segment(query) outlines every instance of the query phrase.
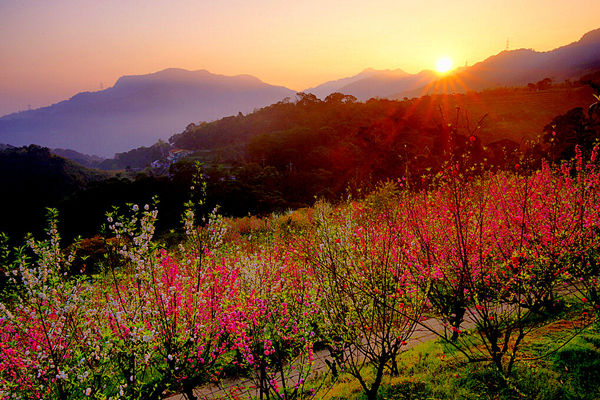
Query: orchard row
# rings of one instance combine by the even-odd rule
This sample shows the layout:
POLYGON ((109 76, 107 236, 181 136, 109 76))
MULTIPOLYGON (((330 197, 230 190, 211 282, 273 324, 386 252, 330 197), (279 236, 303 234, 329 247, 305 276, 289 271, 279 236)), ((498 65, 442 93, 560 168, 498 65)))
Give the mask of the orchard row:
POLYGON ((600 172, 596 148, 588 162, 578 151, 574 161, 555 167, 545 165, 533 174, 497 173, 471 179, 451 164, 438 177, 434 190, 407 191, 403 180, 386 184, 362 201, 350 201, 335 207, 322 202, 278 230, 265 233, 265 227, 236 235, 236 225, 213 214, 202 227, 195 226, 192 206, 183 215, 187 238, 177 249, 164 249, 152 241, 157 213, 153 206, 131 206, 126 215, 107 215, 113 250, 105 259, 102 274, 74 279, 66 275, 74 256, 61 249, 55 215, 51 220, 48 240, 28 240, 27 251, 4 253, 4 259, 14 258, 9 270, 15 292, 0 310, 0 397, 8 399, 54 398, 61 399, 97 398, 160 399, 167 393, 180 392, 193 400, 195 387, 228 379, 228 393, 235 399, 253 393, 263 398, 300 399, 318 397, 326 380, 315 378, 315 351, 326 352, 330 375, 347 372, 358 380, 368 399, 375 399, 385 373, 397 373, 396 358, 418 327, 428 327, 472 361, 487 361, 509 380, 524 338, 558 310, 564 295, 575 295, 584 304, 587 321, 594 323, 600 303, 600 172), (235 384, 247 375, 256 382, 254 392, 235 384), (430 319, 441 321, 441 329, 431 328, 430 319))

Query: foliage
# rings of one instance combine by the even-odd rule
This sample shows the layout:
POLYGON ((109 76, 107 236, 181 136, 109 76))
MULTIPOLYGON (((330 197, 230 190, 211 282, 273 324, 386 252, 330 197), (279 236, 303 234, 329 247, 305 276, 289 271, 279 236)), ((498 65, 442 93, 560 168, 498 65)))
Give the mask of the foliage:
MULTIPOLYGON (((593 380, 597 371, 594 367, 598 361, 599 349, 597 345, 599 331, 592 327, 586 329, 583 334, 559 349, 557 344, 565 341, 571 333, 563 327, 569 319, 578 319, 577 315, 568 313, 560 316, 566 320, 560 319, 547 325, 524 344, 524 352, 533 359, 527 360, 515 367, 515 378, 511 387, 502 387, 503 378, 490 366, 468 363, 463 356, 440 342, 428 341, 400 354, 398 358, 399 377, 387 376, 379 392, 379 399, 399 400, 412 399, 469 399, 480 398, 511 399, 525 398, 548 400, 560 398, 593 399, 597 397, 599 388, 597 380, 593 380), (556 350, 551 356, 541 359, 535 356, 547 353, 549 349, 556 350)), ((341 378, 333 387, 325 398, 332 399, 356 399, 365 398, 356 392, 354 383, 341 378)))
POLYGON ((4 211, 0 220, 0 231, 6 233, 14 244, 21 242, 27 232, 33 231, 38 235, 43 233, 46 207, 56 207, 61 199, 71 195, 93 183, 107 178, 107 174, 85 168, 63 158, 51 154, 49 150, 35 145, 18 148, 10 148, 0 151, 0 186, 2 190, 0 198, 0 206, 4 211))
POLYGON ((540 128, 557 115, 574 106, 586 106, 590 101, 591 90, 581 86, 565 88, 555 86, 547 90, 531 93, 521 88, 501 88, 484 92, 436 96, 400 101, 373 99, 363 103, 339 93, 332 94, 323 101, 306 94, 299 94, 295 101, 285 100, 249 114, 229 117, 209 123, 191 124, 183 132, 172 137, 171 144, 196 152, 186 159, 171 163, 164 159, 172 145, 163 142, 117 155, 115 159, 104 162, 120 168, 132 167, 127 171, 116 172, 110 179, 105 173, 93 172, 54 156, 38 147, 5 150, 0 157, 4 192, 2 209, 10 210, 0 222, 0 230, 8 235, 13 245, 19 243, 26 232, 42 233, 45 207, 56 207, 61 213, 60 229, 67 243, 78 236, 93 237, 102 223, 104 213, 116 204, 143 203, 156 194, 161 198, 157 236, 174 238, 182 234, 179 221, 195 169, 194 160, 203 161, 207 198, 204 206, 196 209, 196 215, 206 216, 218 204, 223 215, 238 217, 250 214, 264 216, 270 213, 311 206, 317 198, 335 202, 349 193, 358 198, 374 190, 381 181, 402 179, 406 188, 418 189, 431 185, 434 175, 443 171, 448 161, 459 162, 461 170, 470 169, 473 176, 485 170, 513 170, 518 167, 526 171, 538 169, 543 159, 557 160, 572 157, 574 145, 578 142, 587 157, 597 134, 597 113, 568 114, 561 120, 558 116, 549 126, 556 125, 554 130, 546 130, 546 135, 556 134, 551 141, 539 137, 540 128), (584 134, 573 134, 573 126, 578 127, 585 122, 584 134), (154 161, 159 161, 159 168, 146 168, 154 161))
POLYGON ((108 159, 104 160, 99 164, 98 168, 106 170, 113 170, 138 168, 142 169, 148 166, 155 160, 166 160, 168 154, 171 146, 160 139, 157 143, 149 147, 144 146, 121 153, 117 153, 113 159, 108 159))
POLYGON ((411 274, 409 249, 411 245, 403 240, 403 220, 397 209, 386 208, 378 210, 353 204, 337 212, 322 206, 316 209, 317 225, 315 249, 312 255, 316 264, 324 300, 325 318, 321 333, 335 363, 358 379, 368 399, 375 399, 385 370, 389 368, 393 373, 397 373, 395 362, 396 356, 410 337, 421 317, 427 297, 427 290, 418 291, 419 284, 424 285, 423 277, 411 274), (368 364, 376 370, 373 381, 366 378, 364 368, 368 364))
MULTIPOLYGON (((168 393, 179 392, 194 400, 194 387, 235 379, 229 393, 239 397, 302 399, 315 397, 331 380, 314 380, 316 364, 328 362, 332 376, 353 375, 365 396, 374 400, 385 386, 384 373, 401 373, 397 358, 408 345, 417 326, 445 340, 447 352, 466 362, 483 364, 485 368, 471 367, 475 377, 464 384, 494 393, 521 391, 531 340, 564 307, 566 294, 575 294, 578 312, 550 352, 542 350, 532 356, 572 368, 573 357, 594 355, 597 339, 569 342, 587 325, 598 324, 598 251, 600 171, 595 148, 588 158, 577 148, 575 160, 555 167, 544 163, 540 170, 472 174, 472 168, 460 164, 464 153, 449 152, 450 162, 430 178, 431 184, 408 190, 409 178, 389 182, 359 202, 351 199, 336 207, 322 200, 314 209, 274 215, 263 220, 249 218, 236 224, 219 216, 218 210, 206 213, 203 179, 196 179, 193 190, 197 196, 182 209, 185 239, 179 246, 167 249, 154 239, 160 203, 129 204, 106 215, 107 229, 100 265, 89 265, 90 276, 71 275, 79 247, 95 248, 89 241, 66 247, 60 245, 56 211, 51 212, 46 240, 26 239, 27 250, 2 249, 0 257, 13 289, 0 308, 0 398, 161 398, 168 393), (254 381, 256 390, 243 389, 237 377, 247 373, 254 381)), ((431 387, 417 382, 396 390, 401 397, 409 389, 432 394, 431 387)), ((574 384, 591 387, 591 378, 581 373, 574 384)), ((308 97, 302 107, 317 107, 315 100, 308 97)))

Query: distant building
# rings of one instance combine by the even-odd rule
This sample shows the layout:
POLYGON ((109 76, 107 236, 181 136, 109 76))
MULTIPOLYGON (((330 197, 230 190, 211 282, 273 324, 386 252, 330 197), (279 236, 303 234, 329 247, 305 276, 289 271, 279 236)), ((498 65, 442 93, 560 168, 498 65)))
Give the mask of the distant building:
POLYGON ((188 150, 180 149, 170 149, 168 154, 167 157, 167 161, 170 163, 174 163, 192 154, 193 152, 188 150))
POLYGON ((160 160, 156 160, 151 163, 151 167, 156 169, 158 168, 162 168, 163 166, 163 162, 160 160))

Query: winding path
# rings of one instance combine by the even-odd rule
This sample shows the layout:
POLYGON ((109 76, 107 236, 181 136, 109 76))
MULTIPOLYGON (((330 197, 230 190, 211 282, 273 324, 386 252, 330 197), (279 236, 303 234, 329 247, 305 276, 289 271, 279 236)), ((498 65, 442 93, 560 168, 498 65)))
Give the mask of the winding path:
MULTIPOLYGON (((247 389, 236 392, 243 396, 252 396, 256 397, 260 394, 255 387, 255 383, 249 378, 234 378, 224 380, 218 384, 205 385, 194 389, 195 396, 199 399, 215 399, 228 398, 229 390, 234 387, 243 387, 247 389)), ((416 346, 419 344, 433 340, 439 336, 432 332, 443 332, 444 328, 440 321, 432 318, 424 321, 419 324, 403 349, 403 351, 416 346)), ((332 361, 327 350, 322 350, 314 353, 314 364, 312 374, 317 374, 321 372, 326 372, 330 369, 327 363, 332 361)), ((186 396, 182 394, 177 394, 165 398, 165 400, 187 400, 186 396)), ((463 330, 474 327, 474 323, 469 319, 465 318, 465 320, 461 326, 463 330)))

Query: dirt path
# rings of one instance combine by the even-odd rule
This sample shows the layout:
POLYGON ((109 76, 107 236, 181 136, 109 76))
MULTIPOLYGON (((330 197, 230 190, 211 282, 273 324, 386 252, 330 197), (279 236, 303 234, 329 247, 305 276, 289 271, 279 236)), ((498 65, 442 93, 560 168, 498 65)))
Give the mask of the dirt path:
MULTIPOLYGON (((214 384, 201 386, 193 390, 195 395, 198 399, 215 399, 228 398, 229 390, 234 387, 243 388, 247 388, 236 392, 242 397, 248 397, 248 395, 257 397, 259 394, 258 390, 254 387, 255 384, 253 380, 247 378, 226 379, 218 385, 214 384)), ((428 341, 436 339, 439 336, 432 332, 443 332, 444 328, 441 322, 436 319, 428 319, 419 324, 403 349, 403 351, 428 341)), ((322 350, 314 353, 314 364, 312 372, 313 376, 321 373, 325 373, 329 371, 329 367, 327 363, 332 361, 327 350, 322 350)), ((186 396, 182 394, 178 394, 165 398, 165 400, 187 400, 186 396)), ((466 318, 461 327, 463 329, 469 329, 474 327, 474 323, 466 318)))

